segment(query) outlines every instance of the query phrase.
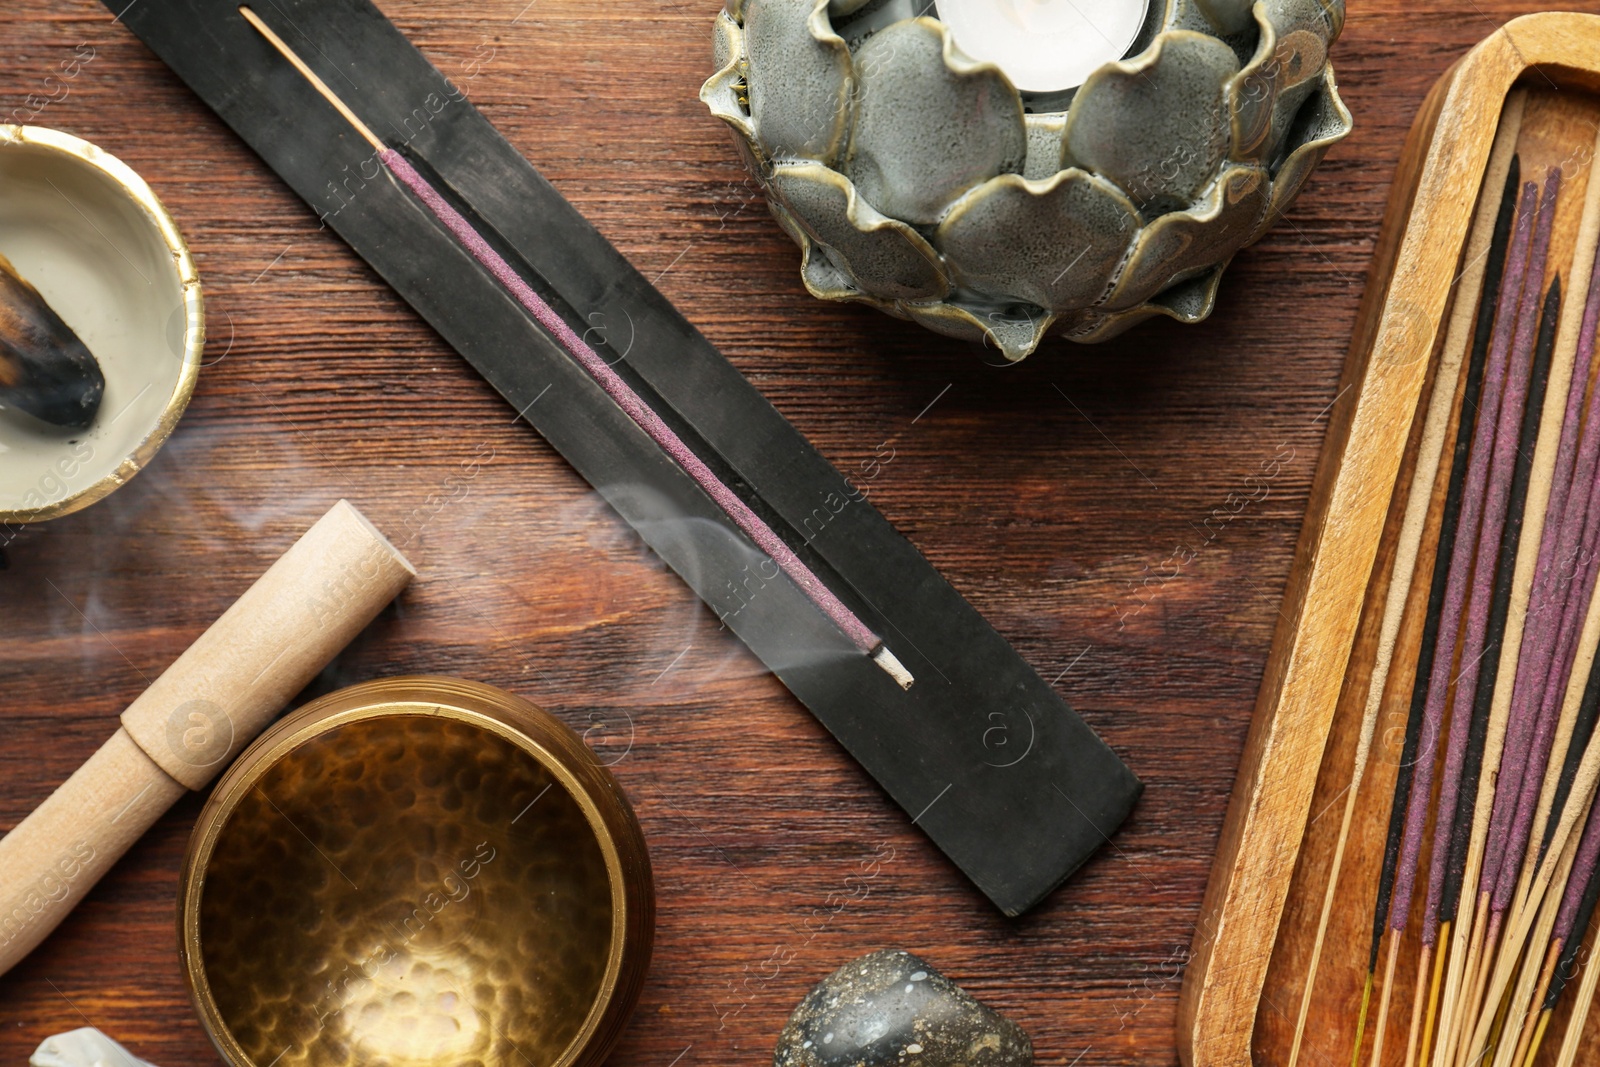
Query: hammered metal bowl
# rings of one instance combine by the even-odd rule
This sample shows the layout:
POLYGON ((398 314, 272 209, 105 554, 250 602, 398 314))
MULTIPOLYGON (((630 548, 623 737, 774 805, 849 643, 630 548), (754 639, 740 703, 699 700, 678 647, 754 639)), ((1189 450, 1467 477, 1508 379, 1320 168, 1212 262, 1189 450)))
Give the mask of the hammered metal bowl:
POLYGON ((430 1067, 587 1067, 600 1063, 617 1040, 642 986, 654 931, 649 860, 637 821, 614 779, 570 730, 525 700, 487 686, 438 678, 402 678, 354 686, 314 702, 278 723, 245 752, 220 782, 197 822, 180 887, 180 952, 201 1021, 225 1062, 235 1067, 342 1067, 355 1064, 430 1067))
POLYGON ((1151 0, 1145 26, 1125 59, 1097 68, 1075 92, 1020 93, 997 66, 964 55, 929 0, 727 0, 714 30, 716 70, 700 97, 728 126, 780 225, 802 249, 801 279, 819 299, 863 302, 947 335, 993 344, 1009 361, 1025 357, 1052 331, 1083 342, 1104 340, 1153 315, 1195 323, 1210 314, 1223 270, 1232 257, 1280 218, 1326 151, 1352 129, 1326 56, 1344 23, 1344 0, 1151 0))

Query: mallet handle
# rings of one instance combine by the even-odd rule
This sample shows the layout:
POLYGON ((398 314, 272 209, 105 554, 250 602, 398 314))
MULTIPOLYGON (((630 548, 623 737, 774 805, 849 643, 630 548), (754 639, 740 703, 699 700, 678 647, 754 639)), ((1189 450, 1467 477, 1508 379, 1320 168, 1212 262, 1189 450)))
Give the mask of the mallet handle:
POLYGON ((0 842, 0 974, 6 971, 44 938, 82 898, 93 884, 187 789, 199 789, 232 760, 335 655, 393 599, 415 573, 403 556, 349 503, 341 500, 292 546, 121 715, 121 727, 90 759, 0 842))

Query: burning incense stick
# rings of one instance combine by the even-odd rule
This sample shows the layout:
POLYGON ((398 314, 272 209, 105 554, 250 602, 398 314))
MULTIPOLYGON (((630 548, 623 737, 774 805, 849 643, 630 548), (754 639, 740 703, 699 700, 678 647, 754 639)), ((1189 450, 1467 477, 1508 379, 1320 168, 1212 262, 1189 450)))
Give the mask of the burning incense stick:
POLYGON ((245 5, 239 13, 327 100, 374 149, 389 173, 411 191, 464 247, 592 377, 621 409, 661 448, 862 652, 869 657, 903 688, 909 689, 915 679, 879 636, 866 626, 760 517, 680 438, 619 374, 575 332, 557 312, 527 284, 471 223, 400 153, 383 142, 270 27, 245 5))

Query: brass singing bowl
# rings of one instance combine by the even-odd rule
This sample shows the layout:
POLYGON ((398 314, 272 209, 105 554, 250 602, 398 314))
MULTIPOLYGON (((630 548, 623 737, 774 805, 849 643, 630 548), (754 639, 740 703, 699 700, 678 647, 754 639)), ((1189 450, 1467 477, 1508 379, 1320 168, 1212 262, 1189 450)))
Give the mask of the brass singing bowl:
POLYGON ((431 1067, 590 1067, 601 1062, 619 1037, 643 984, 653 937, 653 891, 649 861, 639 824, 614 778, 579 738, 549 714, 508 692, 460 680, 414 677, 363 683, 312 702, 265 732, 225 774, 197 820, 180 887, 180 955, 202 1025, 231 1067, 345 1067, 356 1064, 431 1067))

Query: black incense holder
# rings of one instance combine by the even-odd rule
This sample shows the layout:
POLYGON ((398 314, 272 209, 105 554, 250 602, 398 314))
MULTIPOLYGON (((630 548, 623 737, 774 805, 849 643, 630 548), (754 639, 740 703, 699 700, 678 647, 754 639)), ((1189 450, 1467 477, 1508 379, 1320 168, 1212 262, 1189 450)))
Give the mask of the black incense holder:
POLYGON ((235 0, 105 0, 114 11, 578 470, 813 713, 998 907, 1015 916, 1039 901, 1097 850, 1126 816, 1142 788, 1132 773, 893 527, 499 133, 368 0, 266 0, 254 10, 373 132, 406 158, 538 296, 581 334, 596 314, 633 324, 634 343, 623 353, 591 340, 594 349, 682 440, 904 664, 917 681, 906 690, 875 664, 641 427, 383 163, 346 119, 244 19, 235 0))

